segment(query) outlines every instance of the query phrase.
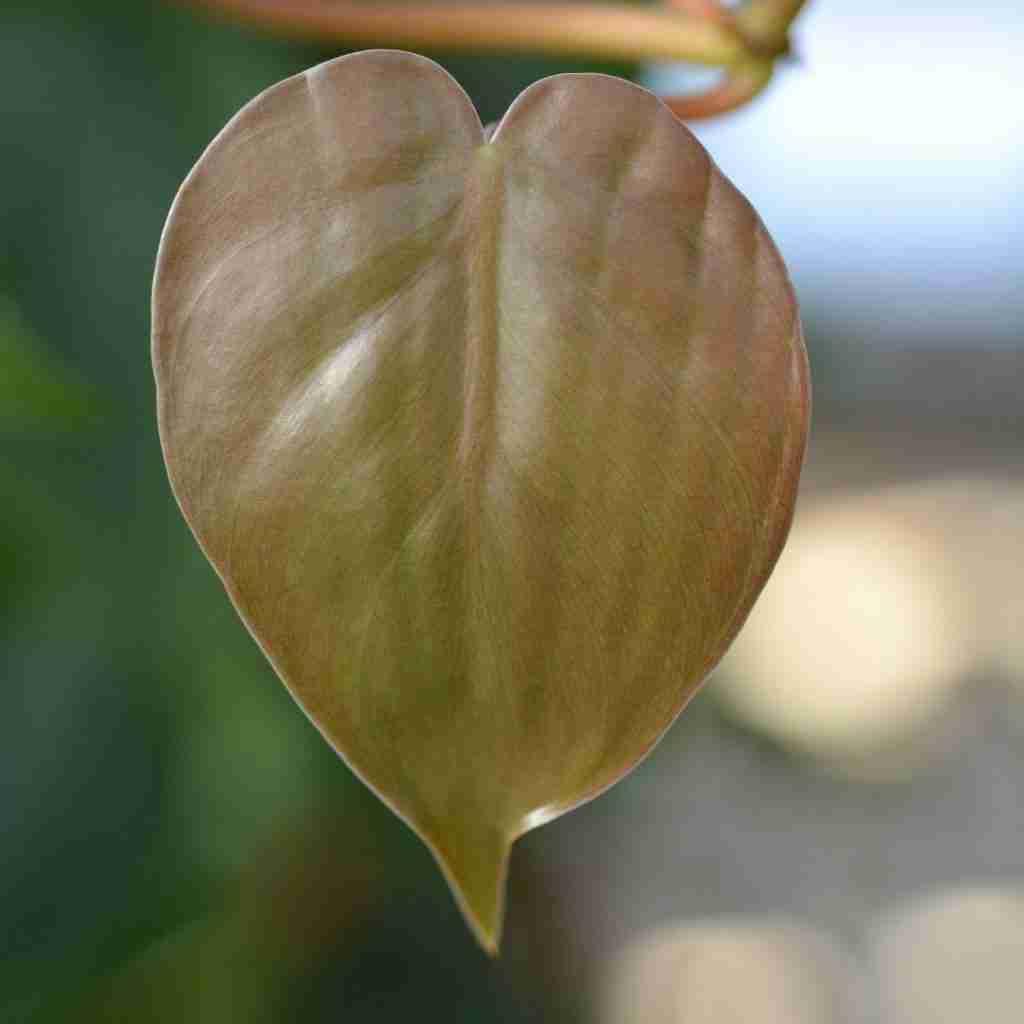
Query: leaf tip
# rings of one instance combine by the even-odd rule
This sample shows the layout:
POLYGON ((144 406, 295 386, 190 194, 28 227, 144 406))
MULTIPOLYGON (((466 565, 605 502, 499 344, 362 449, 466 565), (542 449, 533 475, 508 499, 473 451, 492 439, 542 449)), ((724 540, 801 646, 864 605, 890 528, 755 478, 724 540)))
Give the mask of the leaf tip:
POLYGON ((462 823, 442 831, 439 840, 427 841, 448 883, 466 923, 482 948, 490 957, 496 958, 500 952, 505 904, 505 892, 511 840, 497 828, 475 828, 462 823))

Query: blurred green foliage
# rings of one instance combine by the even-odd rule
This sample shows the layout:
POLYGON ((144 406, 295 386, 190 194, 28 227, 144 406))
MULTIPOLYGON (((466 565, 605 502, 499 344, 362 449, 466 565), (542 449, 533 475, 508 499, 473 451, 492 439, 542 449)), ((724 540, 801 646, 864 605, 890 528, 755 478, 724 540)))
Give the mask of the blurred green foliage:
MULTIPOLYGON (((351 775, 294 705, 239 622, 178 513, 167 486, 155 427, 148 337, 149 291, 159 233, 176 188, 204 147, 237 108, 269 84, 338 52, 284 43, 155 3, 119 0, 84 5, 62 0, 42 5, 13 1, 0 7, 0 576, 0 631, 4 686, 0 728, 0 996, 1 1021, 235 1021, 542 1020, 549 1009, 545 993, 515 993, 501 967, 487 963, 458 918, 443 882, 419 844, 351 775)), ((567 64, 463 57, 446 63, 477 101, 484 119, 495 119, 524 85, 567 64)))
POLYGON ((0 377, 0 430, 5 434, 28 432, 45 433, 88 426, 97 413, 96 404, 91 391, 76 374, 72 373, 44 349, 39 339, 27 329, 12 301, 0 295, 0 365, 4 373, 0 377))

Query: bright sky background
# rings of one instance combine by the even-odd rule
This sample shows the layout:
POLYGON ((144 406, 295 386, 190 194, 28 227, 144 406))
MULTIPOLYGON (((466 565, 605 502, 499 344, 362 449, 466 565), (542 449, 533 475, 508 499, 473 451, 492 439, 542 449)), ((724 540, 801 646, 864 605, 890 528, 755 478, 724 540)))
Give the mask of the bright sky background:
MULTIPOLYGON (((801 64, 779 72, 768 93, 742 112, 696 127, 697 133, 723 170, 754 203, 783 252, 807 310, 856 330, 864 344, 1024 344, 1024 7, 1013 0, 908 0, 898 5, 880 0, 811 0, 793 33, 801 64)), ((661 92, 687 81, 685 69, 653 68, 645 83, 661 92)))

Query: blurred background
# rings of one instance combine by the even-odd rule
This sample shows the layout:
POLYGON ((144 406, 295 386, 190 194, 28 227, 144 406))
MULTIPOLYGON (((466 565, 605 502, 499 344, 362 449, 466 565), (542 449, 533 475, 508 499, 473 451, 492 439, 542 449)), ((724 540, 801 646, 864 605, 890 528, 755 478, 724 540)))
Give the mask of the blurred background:
MULTIPOLYGON (((788 261, 803 305, 815 385, 815 426, 791 545, 732 653, 647 761, 599 800, 522 839, 513 854, 504 955, 492 963, 476 947, 427 851, 338 761, 272 675, 191 538, 170 495, 157 442, 148 342, 149 288, 160 230, 178 184, 223 122, 263 87, 342 51, 284 41, 154 2, 3 2, 0 15, 0 1022, 387 1022, 414 1018, 452 1022, 932 1022, 1017 1019, 1024 946, 1024 326, 1024 155, 1020 122, 1022 13, 1011 0, 870 2, 814 0, 795 28, 798 58, 751 107, 697 130, 714 157, 757 207, 788 261)), ((670 90, 694 83, 686 70, 437 54, 491 121, 527 83, 557 70, 602 69, 670 90)))

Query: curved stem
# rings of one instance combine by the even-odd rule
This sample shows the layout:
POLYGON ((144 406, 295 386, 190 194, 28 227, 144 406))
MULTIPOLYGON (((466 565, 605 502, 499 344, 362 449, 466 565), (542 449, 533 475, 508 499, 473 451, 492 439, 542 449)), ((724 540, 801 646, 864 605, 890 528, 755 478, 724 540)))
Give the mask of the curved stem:
POLYGON ((779 56, 788 51, 788 28, 806 4, 806 0, 748 0, 736 13, 737 24, 747 40, 754 46, 758 46, 767 52, 779 56))
POLYGON ((705 92, 692 95, 668 96, 661 98, 676 116, 683 120, 690 121, 708 118, 731 111, 747 103, 763 90, 771 78, 772 66, 771 61, 749 62, 728 72, 721 82, 705 92))
POLYGON ((742 39, 723 24, 667 7, 640 7, 623 4, 589 3, 542 4, 507 2, 482 5, 462 2, 419 4, 412 2, 364 2, 312 0, 177 0, 292 35, 364 44, 384 44, 421 48, 529 51, 561 55, 589 54, 618 61, 669 60, 729 66, 750 58, 742 39))

